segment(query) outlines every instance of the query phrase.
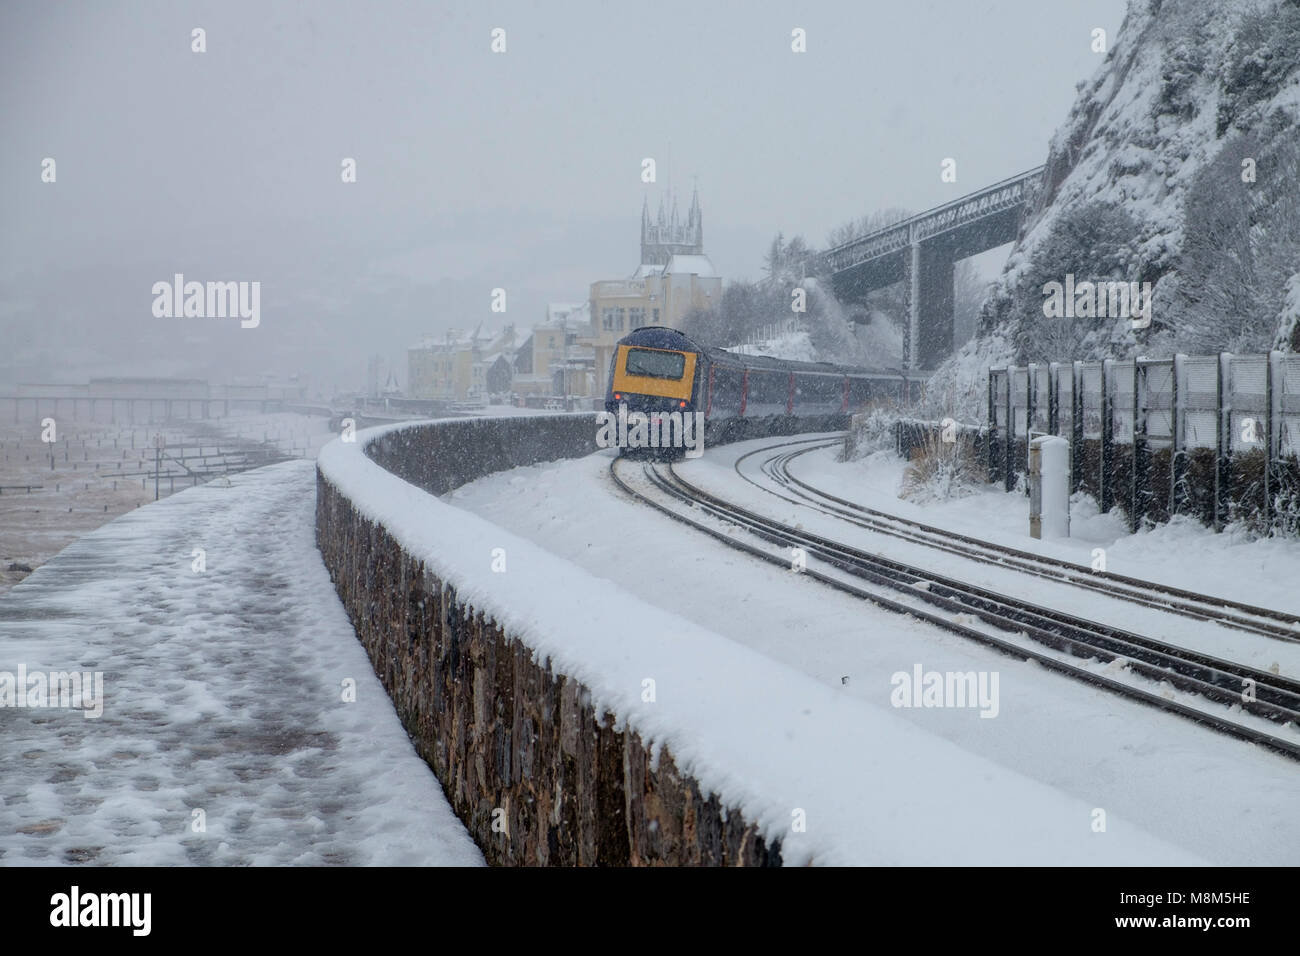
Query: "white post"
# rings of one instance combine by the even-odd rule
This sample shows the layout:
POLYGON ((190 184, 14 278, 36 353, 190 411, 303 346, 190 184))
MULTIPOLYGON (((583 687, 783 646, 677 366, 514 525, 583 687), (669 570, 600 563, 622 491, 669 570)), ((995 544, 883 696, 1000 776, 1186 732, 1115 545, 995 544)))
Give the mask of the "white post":
POLYGON ((1030 534, 1036 538, 1069 538, 1070 448, 1069 441, 1057 436, 1043 436, 1030 442, 1030 471, 1031 495, 1030 534))

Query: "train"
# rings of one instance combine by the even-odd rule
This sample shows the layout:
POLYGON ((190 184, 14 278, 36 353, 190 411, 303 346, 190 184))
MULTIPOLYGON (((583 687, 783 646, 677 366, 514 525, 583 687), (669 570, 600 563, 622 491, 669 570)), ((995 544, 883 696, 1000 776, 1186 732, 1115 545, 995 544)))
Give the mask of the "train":
MULTIPOLYGON (((703 443, 711 445, 757 437, 844 429, 851 414, 880 399, 906 403, 919 397, 924 378, 894 370, 867 369, 820 362, 814 363, 743 354, 697 344, 681 331, 663 326, 642 326, 616 342, 604 404, 607 415, 619 417, 619 436, 632 433, 622 422, 639 415, 652 422, 681 417, 689 431, 692 421, 702 427, 703 443)), ((644 443, 617 441, 621 455, 645 449, 656 457, 672 457, 675 443, 644 443)))

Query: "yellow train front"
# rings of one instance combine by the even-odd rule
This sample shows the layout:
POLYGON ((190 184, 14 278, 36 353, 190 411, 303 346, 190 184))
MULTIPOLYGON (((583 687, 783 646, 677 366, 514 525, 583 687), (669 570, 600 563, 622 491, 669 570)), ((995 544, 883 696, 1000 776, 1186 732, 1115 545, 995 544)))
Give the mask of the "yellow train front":
POLYGON ((643 327, 635 330, 618 342, 614 353, 605 405, 606 411, 615 416, 620 454, 645 454, 654 457, 677 457, 696 444, 702 449, 704 421, 697 404, 702 366, 702 352, 680 331, 662 327, 643 327))
POLYGON ((698 346, 680 331, 663 327, 640 327, 618 341, 612 360, 604 409, 615 416, 620 454, 642 453, 657 457, 695 457, 706 442, 716 444, 748 438, 845 429, 850 414, 874 400, 889 399, 904 403, 917 397, 923 381, 892 370, 876 370, 737 354, 718 348, 698 346))

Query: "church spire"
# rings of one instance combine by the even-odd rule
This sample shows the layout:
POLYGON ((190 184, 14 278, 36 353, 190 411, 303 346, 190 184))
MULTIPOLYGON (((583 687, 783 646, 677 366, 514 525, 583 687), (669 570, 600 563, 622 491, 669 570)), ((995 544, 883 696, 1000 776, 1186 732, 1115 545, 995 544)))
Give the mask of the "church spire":
POLYGON ((648 198, 643 198, 641 241, 641 264, 665 266, 673 255, 704 255, 701 210, 697 182, 693 187, 689 208, 684 216, 680 208, 679 195, 666 188, 659 198, 657 215, 652 219, 648 206, 648 198))
POLYGON ((697 181, 693 186, 693 191, 691 205, 688 217, 688 227, 692 233, 691 239, 694 244, 702 248, 702 214, 699 201, 697 181))

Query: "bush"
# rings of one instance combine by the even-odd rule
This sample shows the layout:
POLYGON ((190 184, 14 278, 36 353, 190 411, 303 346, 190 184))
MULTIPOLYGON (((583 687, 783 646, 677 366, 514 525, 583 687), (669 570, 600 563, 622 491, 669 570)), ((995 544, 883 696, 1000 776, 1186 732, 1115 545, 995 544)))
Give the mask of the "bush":
POLYGON ((1273 97, 1300 65, 1300 5, 1288 1, 1270 9, 1251 10, 1244 15, 1220 67, 1221 87, 1216 133, 1220 137, 1254 105, 1273 97))
POLYGON ((913 449, 909 464, 905 472, 899 497, 917 503, 926 503, 966 497, 974 493, 977 486, 984 483, 984 471, 966 443, 958 442, 948 443, 942 442, 940 430, 931 429, 921 444, 913 449))
POLYGON ((1083 319, 1047 318, 1043 312, 1043 288, 1047 282, 1064 282, 1067 274, 1074 274, 1077 280, 1153 281, 1158 277, 1138 255, 1136 239, 1141 229, 1131 213, 1122 205, 1100 200, 1074 205, 1062 211, 1015 288, 1010 316, 1019 320, 1016 363, 1060 361, 1073 357, 1090 358, 1108 343, 1117 321, 1112 318, 1083 319))
POLYGON ((1195 86, 1197 79, 1205 74, 1204 38, 1198 37, 1194 41, 1180 40, 1166 52, 1162 66, 1160 93, 1153 107, 1153 115, 1170 115, 1185 121, 1193 119, 1196 111, 1195 86))
POLYGON ((863 411, 852 416, 845 446, 844 461, 853 460, 862 458, 876 451, 893 447, 895 442, 894 427, 898 417, 898 410, 893 403, 884 401, 875 401, 863 411))

